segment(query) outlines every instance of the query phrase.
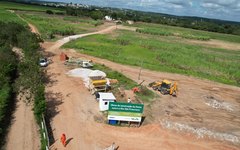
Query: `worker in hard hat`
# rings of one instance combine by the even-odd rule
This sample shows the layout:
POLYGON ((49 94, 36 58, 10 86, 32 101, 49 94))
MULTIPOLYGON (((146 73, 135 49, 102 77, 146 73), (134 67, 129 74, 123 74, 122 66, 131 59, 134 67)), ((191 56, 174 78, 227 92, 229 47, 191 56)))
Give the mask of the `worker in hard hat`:
POLYGON ((66 135, 63 133, 61 137, 61 141, 64 147, 66 147, 66 135))

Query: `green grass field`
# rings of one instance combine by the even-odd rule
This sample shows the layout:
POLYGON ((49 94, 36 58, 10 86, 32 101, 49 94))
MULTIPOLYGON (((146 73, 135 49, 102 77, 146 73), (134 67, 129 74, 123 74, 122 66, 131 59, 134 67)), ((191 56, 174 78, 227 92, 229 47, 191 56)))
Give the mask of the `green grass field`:
POLYGON ((187 39, 192 39, 196 40, 209 41, 210 39, 210 37, 206 36, 195 35, 188 33, 180 33, 176 32, 176 33, 168 31, 164 30, 166 29, 147 27, 143 27, 145 28, 138 28, 136 31, 140 33, 147 34, 162 36, 175 36, 187 39))
POLYGON ((173 35, 171 34, 177 35, 181 37, 189 39, 204 40, 214 39, 226 41, 231 42, 240 43, 240 36, 227 34, 224 34, 212 32, 203 31, 191 29, 186 28, 169 26, 157 24, 143 23, 136 23, 132 25, 130 26, 132 26, 140 28, 141 30, 149 32, 153 34, 156 34, 161 31, 164 33, 168 33, 168 35, 173 35))
MULTIPOLYGON (((56 13, 57 12, 64 12, 64 9, 50 7, 33 5, 29 5, 17 3, 7 2, 0 2, 0 13, 1 17, 0 20, 6 20, 10 22, 15 21, 15 22, 19 22, 19 18, 17 18, 16 14, 10 12, 9 10, 13 10, 28 22, 36 26, 41 34, 42 38, 45 39, 51 39, 55 40, 56 39, 60 36, 72 35, 75 34, 84 33, 89 31, 89 29, 92 29, 99 25, 103 24, 103 22, 98 20, 97 21, 89 18, 82 18, 73 16, 59 15, 49 15, 45 14, 46 10, 50 10, 56 13)), ((21 23, 27 25, 25 21, 21 21, 21 23)))
POLYGON ((16 14, 6 10, 0 8, 0 21, 5 22, 13 22, 21 24, 27 26, 27 23, 21 20, 16 14))
POLYGON ((22 14, 21 12, 20 16, 22 17, 30 23, 36 26, 41 34, 42 38, 45 39, 53 39, 59 35, 62 36, 70 35, 88 32, 90 28, 95 28, 96 20, 95 22, 91 19, 86 18, 80 20, 84 20, 85 21, 76 20, 80 18, 76 17, 60 16, 56 15, 48 15, 43 13, 35 14, 22 14), (74 22, 76 21, 78 21, 78 22, 74 22))
POLYGON ((82 18, 73 16, 65 16, 63 19, 63 20, 68 21, 74 23, 84 23, 88 25, 88 24, 96 26, 100 25, 104 23, 102 20, 95 20, 88 18, 84 17, 86 18, 82 18))
POLYGON ((116 62, 135 66, 139 66, 143 61, 143 67, 154 70, 183 74, 208 79, 222 83, 240 86, 240 51, 226 50, 225 49, 209 48, 202 46, 197 46, 179 42, 171 37, 162 37, 144 34, 128 31, 121 31, 121 30, 109 35, 95 35, 79 39, 71 42, 63 46, 66 48, 74 48, 79 50, 80 52, 110 60, 116 62))
POLYGON ((7 9, 14 10, 30 11, 46 12, 44 11, 48 10, 52 10, 54 12, 65 12, 64 10, 60 8, 48 7, 44 6, 32 5, 23 4, 19 3, 9 2, 4 1, 0 1, 0 8, 3 9, 9 10, 7 9))

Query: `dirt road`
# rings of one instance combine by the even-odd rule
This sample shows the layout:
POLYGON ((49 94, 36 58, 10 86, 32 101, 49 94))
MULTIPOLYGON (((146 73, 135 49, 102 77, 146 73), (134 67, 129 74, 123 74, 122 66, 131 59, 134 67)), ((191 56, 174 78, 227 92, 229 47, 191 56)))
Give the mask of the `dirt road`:
MULTIPOLYGON (((40 33, 36 27, 28 22, 18 14, 16 14, 20 19, 27 23, 31 31, 32 32, 37 34, 41 34, 40 33)), ((10 11, 13 13, 15 13, 15 11, 10 11)))
MULTIPOLYGON (((8 133, 6 142, 5 147, 8 150, 17 150, 15 149, 22 150, 39 150, 40 148, 40 136, 38 131, 39 129, 35 119, 32 105, 28 104, 23 100, 27 99, 25 94, 21 93, 17 96, 16 102, 16 106, 15 111, 13 115, 13 119, 11 123, 11 126, 8 133)), ((23 60, 24 55, 21 49, 14 47, 13 50, 18 56, 21 62, 22 58, 23 60)), ((29 26, 32 32, 39 34, 38 30, 32 25, 30 23, 29 26)), ((19 16, 19 15, 17 16, 21 18, 22 19, 24 19, 19 16)))
MULTIPOLYGON (((213 95, 223 99, 236 105, 236 109, 239 110, 239 98, 240 88, 229 86, 185 76, 151 71, 147 70, 142 70, 141 80, 145 79, 148 82, 165 78, 179 81, 179 95, 177 99, 167 96, 162 96, 160 102, 156 102, 153 106, 153 114, 162 116, 164 118, 155 118, 155 122, 151 124, 145 125, 139 128, 116 127, 110 126, 106 124, 98 123, 98 120, 102 114, 98 109, 98 104, 88 90, 85 88, 83 83, 80 79, 69 77, 65 74, 68 70, 59 59, 59 54, 61 53, 60 46, 68 41, 77 37, 81 37, 93 34, 102 34, 114 30, 114 26, 102 31, 98 32, 68 37, 53 43, 49 43, 45 42, 42 46, 54 62, 47 68, 47 74, 49 77, 49 83, 46 88, 48 111, 51 116, 51 125, 53 132, 55 142, 50 149, 63 149, 59 139, 61 134, 65 133, 69 142, 66 149, 73 149, 99 150, 109 146, 114 141, 119 147, 119 149, 146 150, 150 148, 155 150, 162 149, 202 149, 206 150, 214 149, 218 150, 233 149, 239 149, 236 147, 224 142, 220 142, 210 139, 198 139, 192 134, 179 133, 163 128, 160 124, 161 119, 168 118, 173 121, 185 121, 195 123, 199 123, 197 119, 205 125, 211 126, 218 123, 214 119, 215 117, 219 119, 223 118, 219 124, 225 127, 223 123, 225 123, 220 110, 214 109, 206 105, 203 100, 204 96, 213 95), (167 109, 172 108, 170 116, 166 114, 167 109), (211 117, 210 113, 216 113, 217 115, 211 117), (180 116, 175 115, 180 112, 180 116), (207 112, 202 114, 203 110, 207 112)), ((138 81, 137 76, 139 68, 117 64, 109 61, 84 55, 72 51, 67 54, 74 56, 80 56, 90 58, 94 61, 102 63, 124 74, 133 80, 138 81)), ((227 127, 232 124, 233 129, 239 132, 239 111, 232 114, 225 112, 227 123, 227 127), (233 119, 228 120, 230 115, 233 119), (232 123, 235 118, 236 121, 232 123)))
POLYGON ((40 136, 38 132, 38 126, 36 123, 32 109, 32 105, 27 105, 22 98, 25 96, 20 95, 17 97, 16 110, 13 116, 12 124, 9 131, 7 138, 6 149, 9 150, 17 150, 15 149, 22 150, 39 150, 40 148, 40 136))
POLYGON ((219 48, 231 50, 235 50, 239 51, 240 49, 240 45, 239 43, 235 43, 224 41, 212 39, 209 41, 192 40, 185 40, 187 39, 183 40, 187 43, 191 43, 197 45, 205 46, 208 47, 219 48))

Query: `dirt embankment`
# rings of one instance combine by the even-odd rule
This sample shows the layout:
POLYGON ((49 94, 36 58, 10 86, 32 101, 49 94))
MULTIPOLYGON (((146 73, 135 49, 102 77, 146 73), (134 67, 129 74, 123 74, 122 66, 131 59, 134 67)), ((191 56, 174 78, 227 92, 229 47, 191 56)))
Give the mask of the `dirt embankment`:
MULTIPOLYGON (((7 141, 4 147, 8 150, 17 150, 15 149, 22 150, 36 150, 40 149, 40 136, 38 132, 39 129, 34 116, 33 108, 32 104, 27 102, 26 100, 27 100, 29 96, 28 92, 20 92, 17 97, 16 100, 16 106, 11 123, 7 137, 7 141)), ((13 50, 17 55, 21 62, 24 57, 24 55, 21 49, 14 47, 13 50)))

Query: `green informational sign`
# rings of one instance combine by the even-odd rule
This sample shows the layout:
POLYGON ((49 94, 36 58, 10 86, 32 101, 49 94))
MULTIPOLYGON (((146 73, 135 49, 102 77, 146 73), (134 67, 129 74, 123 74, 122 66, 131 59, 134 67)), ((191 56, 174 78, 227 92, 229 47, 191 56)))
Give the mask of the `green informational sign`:
POLYGON ((108 118, 109 120, 113 120, 128 121, 141 122, 142 115, 144 107, 144 105, 142 104, 124 103, 110 102, 109 105, 108 114, 108 118))

